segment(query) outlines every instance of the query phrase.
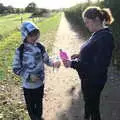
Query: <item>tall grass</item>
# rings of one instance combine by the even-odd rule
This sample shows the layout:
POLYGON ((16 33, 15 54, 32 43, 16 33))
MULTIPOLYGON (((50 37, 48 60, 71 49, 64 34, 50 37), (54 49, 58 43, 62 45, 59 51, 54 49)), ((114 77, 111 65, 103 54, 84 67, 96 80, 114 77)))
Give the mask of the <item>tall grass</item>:
POLYGON ((96 3, 90 3, 92 4, 86 3, 82 3, 77 5, 70 8, 65 9, 65 14, 68 20, 71 24, 72 26, 79 27, 82 32, 84 37, 88 38, 88 37, 90 34, 86 27, 85 26, 83 22, 82 14, 85 8, 87 8, 89 6, 98 6, 103 7, 104 5, 104 3, 102 2, 98 3, 100 4, 96 3))
POLYGON ((111 9, 113 16, 115 20, 111 27, 112 29, 115 41, 114 58, 114 65, 116 65, 119 70, 120 68, 120 1, 118 0, 113 1, 115 0, 106 0, 104 1, 105 7, 106 7, 111 9))
POLYGON ((75 26, 78 27, 76 26, 80 27, 80 28, 83 32, 84 33, 88 35, 88 32, 84 25, 82 17, 82 13, 84 9, 88 6, 88 3, 82 3, 84 4, 79 4, 73 7, 66 9, 65 10, 65 15, 68 20, 71 24, 73 26, 75 26))
POLYGON ((50 55, 53 45, 54 41, 56 37, 56 32, 60 21, 61 15, 61 13, 58 13, 48 19, 46 19, 42 22, 38 24, 38 28, 39 27, 41 32, 41 36, 40 41, 44 43, 46 47, 46 48, 50 55))

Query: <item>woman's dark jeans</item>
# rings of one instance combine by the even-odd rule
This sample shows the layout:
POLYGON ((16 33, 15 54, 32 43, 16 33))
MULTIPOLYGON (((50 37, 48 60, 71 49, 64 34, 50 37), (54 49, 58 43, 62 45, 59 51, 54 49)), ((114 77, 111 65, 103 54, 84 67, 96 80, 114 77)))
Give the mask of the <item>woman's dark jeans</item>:
POLYGON ((100 115, 99 107, 100 103, 100 96, 102 91, 104 87, 104 85, 96 85, 92 86, 94 85, 83 84, 82 86, 82 90, 85 104, 85 114, 84 118, 89 120, 91 117, 91 120, 101 120, 100 115))

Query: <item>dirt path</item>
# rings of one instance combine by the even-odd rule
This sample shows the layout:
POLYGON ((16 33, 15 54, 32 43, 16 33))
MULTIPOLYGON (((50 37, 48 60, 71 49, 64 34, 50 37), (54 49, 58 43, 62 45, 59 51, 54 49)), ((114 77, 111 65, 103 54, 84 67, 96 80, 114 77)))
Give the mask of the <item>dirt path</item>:
MULTIPOLYGON (((82 93, 81 95, 80 81, 78 77, 77 72, 72 69, 65 69, 62 65, 61 67, 57 72, 53 72, 52 68, 47 68, 46 73, 46 83, 45 87, 44 106, 44 114, 45 120, 83 120, 83 111, 84 113, 83 107, 84 103, 83 102, 82 93)), ((117 72, 115 68, 111 67, 110 66, 109 75, 109 80, 105 87, 101 100, 101 104, 102 120, 120 120, 120 113, 119 115, 120 109, 120 97, 119 93, 120 89, 120 76, 119 72, 117 72)), ((55 46, 53 50, 53 55, 58 54, 59 49, 61 48, 67 51, 70 55, 79 51, 80 46, 82 42, 82 39, 78 38, 76 33, 72 31, 69 24, 65 18, 63 14, 61 20, 56 38, 56 41, 54 45, 55 46)))
MULTIPOLYGON (((70 116, 70 119, 68 114, 67 116, 66 111, 69 107, 71 103, 72 96, 72 92, 75 86, 76 89, 74 90, 75 94, 74 95, 77 99, 77 91, 79 91, 80 82, 77 74, 76 71, 75 71, 71 69, 65 69, 62 65, 61 68, 56 72, 54 72, 50 69, 47 70, 46 79, 46 84, 45 95, 44 100, 45 98, 44 105, 44 115, 46 120, 59 120, 57 119, 66 120, 73 120, 70 116), (63 116, 62 117, 62 118, 59 117, 63 116), (66 118, 63 118, 64 117, 66 118)), ((53 50, 53 55, 57 54, 59 53, 59 49, 61 48, 71 54, 73 53, 77 53, 79 50, 80 45, 80 41, 77 37, 77 34, 71 30, 70 26, 64 16, 63 14, 62 17, 58 30, 56 38, 56 41, 54 45, 55 47, 53 50)))

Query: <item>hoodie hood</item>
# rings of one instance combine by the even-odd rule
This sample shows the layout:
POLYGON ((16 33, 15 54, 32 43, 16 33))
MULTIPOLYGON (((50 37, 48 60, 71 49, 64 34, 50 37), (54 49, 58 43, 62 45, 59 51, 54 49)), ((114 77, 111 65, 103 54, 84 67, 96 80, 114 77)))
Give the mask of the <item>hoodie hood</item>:
POLYGON ((27 22, 23 22, 21 26, 21 32, 23 42, 28 35, 28 33, 29 33, 34 30, 37 29, 39 30, 39 28, 33 23, 29 21, 25 21, 27 22))

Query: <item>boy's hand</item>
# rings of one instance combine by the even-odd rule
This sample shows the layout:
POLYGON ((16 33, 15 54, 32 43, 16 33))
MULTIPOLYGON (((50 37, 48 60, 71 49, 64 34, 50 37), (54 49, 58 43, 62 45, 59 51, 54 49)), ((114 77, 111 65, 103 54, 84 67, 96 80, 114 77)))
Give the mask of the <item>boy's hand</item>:
POLYGON ((55 68, 59 68, 61 64, 61 62, 60 61, 56 61, 55 63, 54 61, 54 66, 55 68))
POLYGON ((71 65, 71 61, 69 60, 64 60, 63 63, 66 68, 70 67, 71 65))
POLYGON ((34 75, 30 75, 31 80, 32 82, 36 82, 36 81, 40 80, 40 78, 34 75))

